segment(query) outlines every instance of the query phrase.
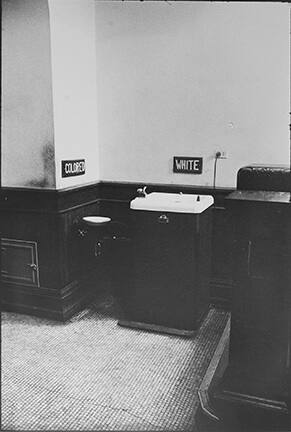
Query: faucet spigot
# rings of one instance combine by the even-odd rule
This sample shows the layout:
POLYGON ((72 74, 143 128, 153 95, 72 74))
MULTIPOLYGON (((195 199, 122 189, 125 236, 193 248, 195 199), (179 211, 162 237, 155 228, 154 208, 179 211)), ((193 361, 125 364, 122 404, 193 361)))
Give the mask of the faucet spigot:
POLYGON ((139 188, 138 187, 137 192, 140 197, 146 197, 147 194, 146 191, 147 186, 142 187, 144 188, 139 188))

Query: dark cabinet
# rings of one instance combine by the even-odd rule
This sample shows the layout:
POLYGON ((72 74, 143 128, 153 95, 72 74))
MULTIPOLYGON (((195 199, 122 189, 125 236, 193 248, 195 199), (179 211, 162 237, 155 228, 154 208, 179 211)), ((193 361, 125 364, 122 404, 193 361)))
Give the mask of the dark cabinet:
POLYGON ((291 282, 290 272, 291 262, 291 205, 288 192, 235 191, 228 197, 227 204, 233 220, 234 233, 233 258, 233 297, 232 301, 229 363, 216 397, 223 399, 235 400, 240 404, 264 408, 268 411, 287 413, 287 403, 290 396, 290 346, 290 327, 291 311, 290 304, 291 282))
POLYGON ((125 303, 125 310, 126 320, 139 323, 143 326, 152 325, 152 329, 162 330, 171 329, 178 334, 191 335, 208 309, 209 297, 211 222, 211 208, 200 214, 185 214, 170 212, 148 211, 132 211, 131 215, 132 219, 133 267, 132 286, 125 303))

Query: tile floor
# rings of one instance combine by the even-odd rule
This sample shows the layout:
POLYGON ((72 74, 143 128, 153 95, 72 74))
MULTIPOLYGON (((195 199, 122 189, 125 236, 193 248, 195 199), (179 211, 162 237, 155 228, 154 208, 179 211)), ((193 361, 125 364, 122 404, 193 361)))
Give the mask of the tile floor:
POLYGON ((199 405, 197 391, 227 320, 227 313, 213 309, 210 310, 195 338, 191 339, 125 328, 117 325, 114 303, 109 298, 102 301, 97 301, 84 311, 65 324, 19 314, 4 312, 2 318, 2 430, 44 430, 48 431, 67 430, 85 430, 188 431, 196 432, 195 414, 199 405))

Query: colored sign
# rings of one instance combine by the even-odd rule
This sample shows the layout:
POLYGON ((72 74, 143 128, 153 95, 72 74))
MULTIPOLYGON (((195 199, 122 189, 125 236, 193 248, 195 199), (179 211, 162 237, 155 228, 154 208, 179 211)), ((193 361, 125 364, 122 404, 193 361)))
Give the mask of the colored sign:
POLYGON ((62 163, 62 177, 64 177, 77 176, 85 174, 85 161, 84 159, 80 159, 78 160, 63 160, 62 163))
POLYGON ((173 160, 173 171, 176 173, 201 174, 202 173, 202 169, 203 161, 202 157, 174 157, 173 160))

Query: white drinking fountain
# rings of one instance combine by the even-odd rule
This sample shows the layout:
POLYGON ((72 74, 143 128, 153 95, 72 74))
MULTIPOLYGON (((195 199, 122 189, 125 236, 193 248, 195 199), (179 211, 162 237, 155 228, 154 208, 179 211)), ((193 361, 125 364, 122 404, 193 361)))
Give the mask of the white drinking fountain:
POLYGON ((120 325, 187 336, 192 336, 196 331, 203 317, 208 310, 211 249, 211 227, 213 196, 206 195, 154 192, 146 194, 144 189, 142 195, 130 201, 132 233, 133 261, 133 275, 132 286, 124 303, 124 319, 118 321, 120 325))

